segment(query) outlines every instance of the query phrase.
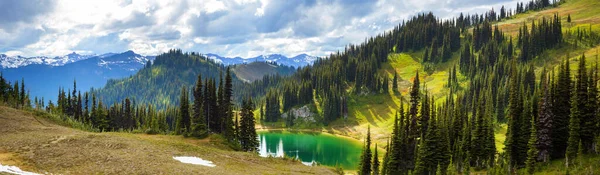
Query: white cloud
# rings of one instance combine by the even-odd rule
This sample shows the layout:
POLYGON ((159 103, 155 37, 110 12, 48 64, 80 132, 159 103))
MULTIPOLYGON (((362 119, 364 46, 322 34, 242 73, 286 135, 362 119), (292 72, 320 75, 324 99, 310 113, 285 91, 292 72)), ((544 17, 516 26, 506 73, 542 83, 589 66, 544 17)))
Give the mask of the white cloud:
POLYGON ((264 15, 266 6, 269 4, 269 0, 260 0, 261 5, 258 9, 257 7, 255 14, 254 12, 254 15, 260 17, 264 15))
POLYGON ((205 6, 204 9, 208 14, 223 10, 227 9, 226 8, 223 2, 215 0, 209 0, 205 2, 205 6))
POLYGON ((23 54, 23 52, 15 50, 10 50, 12 51, 8 51, 4 53, 8 56, 12 56, 10 57, 14 56, 21 55, 23 54))
POLYGON ((41 12, 30 17, 12 18, 0 16, 0 21, 9 21, 10 27, 0 26, 0 52, 30 56, 40 55, 57 56, 73 52, 92 53, 119 52, 130 50, 147 55, 154 55, 175 48, 204 53, 215 53, 227 56, 237 56, 248 57, 264 54, 280 53, 289 56, 304 53, 319 56, 325 56, 338 50, 351 43, 356 44, 363 42, 365 38, 376 35, 392 28, 415 14, 431 10, 442 19, 457 15, 459 12, 472 13, 480 13, 504 5, 512 9, 518 0, 467 0, 463 1, 445 0, 385 0, 375 1, 314 0, 298 1, 243 0, 208 0, 204 1, 184 0, 129 1, 111 0, 94 1, 58 0, 48 11, 16 9, 41 12))

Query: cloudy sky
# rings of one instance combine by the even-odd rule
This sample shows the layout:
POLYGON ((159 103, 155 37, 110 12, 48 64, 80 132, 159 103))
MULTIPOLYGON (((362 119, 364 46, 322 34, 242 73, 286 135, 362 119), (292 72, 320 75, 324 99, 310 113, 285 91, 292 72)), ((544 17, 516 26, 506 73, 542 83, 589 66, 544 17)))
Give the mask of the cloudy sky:
POLYGON ((58 0, 54 1, 32 0, 0 0, 0 52, 9 55, 38 56, 38 55, 59 56, 74 52, 82 54, 98 54, 131 50, 144 55, 155 55, 173 48, 204 53, 213 53, 232 57, 236 56, 247 57, 265 54, 279 53, 288 56, 304 53, 317 56, 323 56, 336 51, 351 43, 361 43, 365 38, 391 29, 406 19, 418 13, 431 11, 441 18, 453 17, 460 13, 481 13, 492 8, 498 9, 503 5, 513 9, 517 0, 326 0, 173 0, 140 1, 134 0, 96 0, 58 0))

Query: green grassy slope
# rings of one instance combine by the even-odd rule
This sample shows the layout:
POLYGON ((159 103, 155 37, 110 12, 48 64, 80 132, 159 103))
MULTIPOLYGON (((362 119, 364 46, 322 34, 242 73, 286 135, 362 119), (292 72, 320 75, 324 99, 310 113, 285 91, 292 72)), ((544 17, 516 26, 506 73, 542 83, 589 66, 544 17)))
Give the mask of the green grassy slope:
MULTIPOLYGON (((402 98, 406 105, 409 91, 416 72, 419 71, 420 79, 430 94, 434 96, 438 104, 444 101, 448 90, 445 86, 448 78, 448 70, 458 63, 459 53, 454 53, 452 58, 447 62, 435 65, 432 72, 425 72, 420 60, 423 54, 423 50, 408 53, 392 54, 388 56, 388 62, 383 65, 380 71, 387 73, 392 77, 395 70, 398 74, 400 82, 398 92, 391 91, 387 93, 366 96, 354 95, 349 95, 349 115, 347 119, 341 119, 333 123, 331 128, 322 128, 330 132, 345 135, 358 139, 364 139, 369 124, 375 141, 381 145, 385 145, 390 134, 393 123, 393 118, 402 98)), ((550 17, 557 12, 561 15, 564 32, 579 27, 591 25, 594 32, 600 32, 600 1, 592 0, 570 0, 558 7, 535 12, 531 12, 517 15, 513 18, 496 23, 503 31, 513 35, 514 40, 517 35, 518 29, 523 23, 530 24, 532 20, 537 20, 543 17, 550 17), (567 14, 571 14, 573 22, 568 24, 566 21, 567 14)), ((584 43, 578 43, 572 42, 572 36, 566 36, 567 42, 557 48, 546 51, 537 59, 533 60, 538 76, 543 67, 551 68, 557 68, 561 60, 568 57, 572 60, 573 71, 577 71, 575 62, 584 52, 590 62, 595 62, 600 46, 584 43)), ((505 124, 496 127, 496 146, 499 152, 503 151, 506 128, 505 124)), ((469 85, 469 80, 458 72, 459 85, 464 88, 469 85)))

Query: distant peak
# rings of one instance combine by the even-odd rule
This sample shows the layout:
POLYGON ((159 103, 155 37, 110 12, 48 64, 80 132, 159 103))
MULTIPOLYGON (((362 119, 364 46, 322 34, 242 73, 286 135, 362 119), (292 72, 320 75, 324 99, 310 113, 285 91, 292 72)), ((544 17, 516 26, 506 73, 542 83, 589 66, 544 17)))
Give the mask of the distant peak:
POLYGON ((75 52, 73 52, 67 55, 68 56, 75 56, 80 55, 75 52))

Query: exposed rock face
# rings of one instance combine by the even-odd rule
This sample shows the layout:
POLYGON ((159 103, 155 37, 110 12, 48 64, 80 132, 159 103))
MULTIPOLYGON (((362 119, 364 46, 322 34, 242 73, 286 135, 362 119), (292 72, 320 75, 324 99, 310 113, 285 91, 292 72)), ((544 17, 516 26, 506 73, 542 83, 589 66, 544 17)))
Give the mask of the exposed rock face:
POLYGON ((315 114, 311 112, 307 105, 304 106, 296 109, 297 108, 292 109, 286 113, 282 114, 282 118, 287 118, 290 113, 294 115, 296 118, 297 119, 302 119, 306 121, 316 122, 313 116, 315 115, 315 114))

